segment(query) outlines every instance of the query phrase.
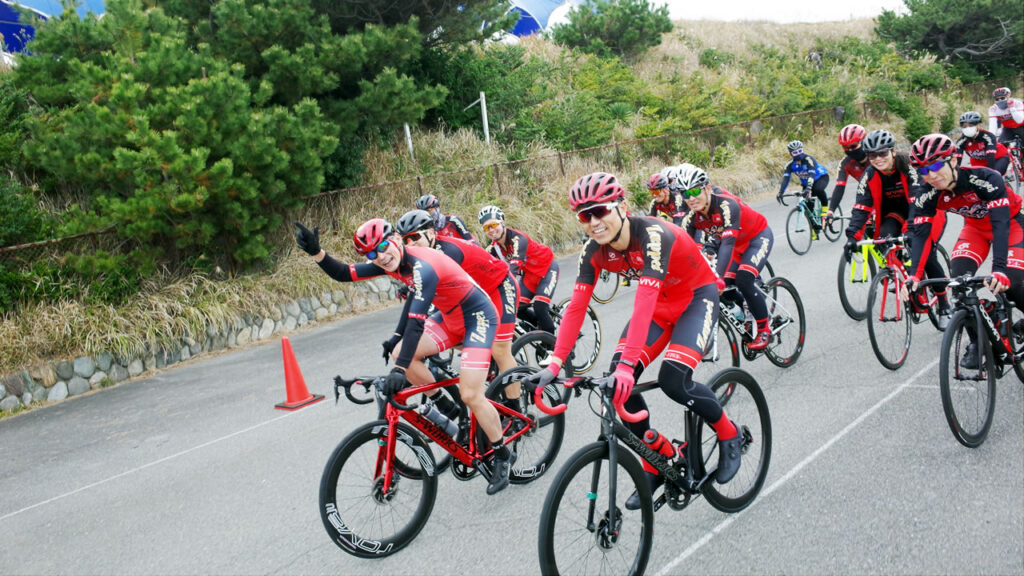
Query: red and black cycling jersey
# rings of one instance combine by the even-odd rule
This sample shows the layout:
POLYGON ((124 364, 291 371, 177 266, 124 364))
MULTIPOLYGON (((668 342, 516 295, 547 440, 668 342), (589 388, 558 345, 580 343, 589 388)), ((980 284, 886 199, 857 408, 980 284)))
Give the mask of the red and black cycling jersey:
POLYGON ((848 179, 849 178, 859 182, 870 165, 865 155, 863 163, 847 155, 840 164, 837 179, 828 207, 829 211, 835 211, 840 204, 843 198, 848 179))
POLYGON ((436 248, 452 259, 463 268, 478 285, 488 294, 496 290, 509 275, 509 265, 504 261, 495 257, 479 245, 460 239, 438 236, 436 240, 436 248))
POLYGON ((888 175, 869 165, 860 182, 846 234, 850 238, 861 239, 866 224, 873 220, 877 225, 881 223, 883 217, 895 217, 905 223, 909 218, 909 202, 921 193, 924 185, 915 169, 910 166, 907 157, 897 154, 894 159, 894 169, 888 175))
POLYGON ((370 262, 351 264, 342 263, 327 255, 319 264, 322 270, 332 278, 341 282, 361 281, 384 275, 390 276, 411 287, 409 298, 411 302, 407 316, 402 319, 399 332, 403 334, 401 351, 395 365, 407 369, 412 360, 432 304, 444 315, 456 309, 474 293, 478 293, 489 302, 486 296, 468 274, 455 261, 434 249, 416 246, 406 246, 397 272, 389 272, 370 262))
POLYGON ((962 216, 966 227, 976 227, 992 235, 992 271, 1006 274, 1010 220, 1020 212, 1021 198, 1008 187, 1000 174, 990 169, 981 167, 960 167, 958 171, 953 191, 941 191, 925 184, 920 194, 913 199, 910 208, 912 243, 912 266, 911 275, 917 278, 921 277, 922 254, 930 254, 933 242, 931 236, 932 222, 938 212, 952 212, 962 216))
POLYGON ((736 196, 717 186, 713 186, 708 198, 707 213, 688 210, 684 214, 679 226, 695 239, 698 231, 702 232, 705 247, 717 255, 716 273, 719 277, 723 277, 733 257, 734 250, 741 254, 750 242, 768 226, 764 216, 740 200, 736 196))
POLYGON ((983 166, 990 167, 994 161, 1007 155, 1007 150, 1005 146, 997 141, 996 137, 992 132, 979 128, 978 133, 974 138, 968 138, 964 136, 957 140, 956 145, 958 158, 962 158, 966 154, 971 160, 971 166, 983 166))
POLYGON ((443 237, 456 238, 475 243, 477 242, 462 219, 453 213, 448 215, 442 215, 439 219, 436 229, 437 237, 443 237))
POLYGON ((716 282, 715 276, 696 243, 680 228, 655 217, 631 215, 628 220, 630 239, 628 247, 623 252, 612 248, 610 244, 602 245, 591 239, 586 242, 579 257, 577 277, 571 301, 560 324, 554 356, 567 358, 578 334, 597 279, 603 269, 638 281, 634 307, 621 359, 636 364, 647 339, 647 333, 655 316, 677 319, 687 307, 695 289, 716 282))
POLYGON ((514 276, 522 276, 524 285, 534 288, 547 273, 554 259, 552 250, 545 245, 535 241, 522 232, 507 227, 503 241, 493 241, 490 248, 507 261, 514 276))
POLYGON ((669 191, 667 200, 664 202, 658 202, 652 201, 648 215, 656 217, 667 216, 668 220, 673 222, 674 224, 679 225, 682 215, 681 213, 686 210, 686 206, 682 194, 678 192, 669 191))

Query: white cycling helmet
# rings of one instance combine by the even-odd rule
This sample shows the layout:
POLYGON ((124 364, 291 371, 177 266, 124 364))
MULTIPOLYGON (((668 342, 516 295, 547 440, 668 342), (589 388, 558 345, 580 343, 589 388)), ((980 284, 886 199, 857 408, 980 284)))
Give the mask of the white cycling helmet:
POLYGON ((674 185, 674 191, 683 191, 705 186, 709 180, 706 172, 702 169, 690 163, 685 163, 677 166, 677 178, 674 185))

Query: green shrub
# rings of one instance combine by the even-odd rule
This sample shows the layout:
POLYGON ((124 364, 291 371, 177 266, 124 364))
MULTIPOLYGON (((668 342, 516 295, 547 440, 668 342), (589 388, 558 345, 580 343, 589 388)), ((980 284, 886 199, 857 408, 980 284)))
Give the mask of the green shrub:
POLYGON ((735 60, 735 56, 727 51, 710 48, 702 50, 698 58, 699 64, 707 68, 716 69, 733 64, 735 60))
POLYGON ((661 43, 661 35, 673 30, 667 6, 663 5, 656 8, 647 0, 587 0, 569 13, 569 22, 553 28, 552 37, 557 43, 603 57, 623 57, 632 58, 661 43))

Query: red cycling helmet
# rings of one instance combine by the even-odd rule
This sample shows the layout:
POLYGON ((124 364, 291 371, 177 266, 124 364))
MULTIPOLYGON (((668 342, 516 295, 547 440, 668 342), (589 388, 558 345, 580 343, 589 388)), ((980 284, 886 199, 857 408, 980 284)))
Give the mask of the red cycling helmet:
POLYGON ((1010 97, 1011 93, 1010 89, 1006 87, 1001 87, 994 90, 992 95, 994 99, 1006 98, 1010 97))
POLYGON ((651 175, 648 181, 648 190, 657 190, 667 188, 669 184, 668 180, 666 176, 660 173, 656 173, 651 175))
POLYGON ((596 172, 584 176, 578 179, 571 188, 569 194, 570 205, 572 210, 578 210, 582 205, 619 201, 624 199, 624 191, 614 175, 601 172, 596 172))
POLYGON ((377 249, 381 242, 385 240, 395 232, 392 226, 388 221, 381 218, 373 218, 360 225, 354 235, 353 241, 355 248, 361 255, 377 249))
POLYGON ((941 160, 947 160, 951 158, 956 149, 951 139, 947 135, 935 133, 923 136, 913 143, 910 152, 910 162, 912 166, 917 167, 926 166, 941 160))
POLYGON ((849 124, 841 129, 838 136, 838 141, 841 146, 849 146, 857 143, 863 140, 866 136, 866 131, 863 126, 856 124, 849 124))

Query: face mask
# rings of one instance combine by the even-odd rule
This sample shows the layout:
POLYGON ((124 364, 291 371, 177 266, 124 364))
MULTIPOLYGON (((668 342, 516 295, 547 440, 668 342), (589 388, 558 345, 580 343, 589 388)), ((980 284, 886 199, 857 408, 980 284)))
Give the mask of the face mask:
POLYGON ((862 147, 861 147, 851 151, 845 151, 845 154, 852 159, 858 162, 862 162, 866 157, 866 153, 862 147))
POLYGON ((974 138, 978 133, 978 127, 974 126, 966 127, 961 129, 964 136, 970 138, 974 138))

